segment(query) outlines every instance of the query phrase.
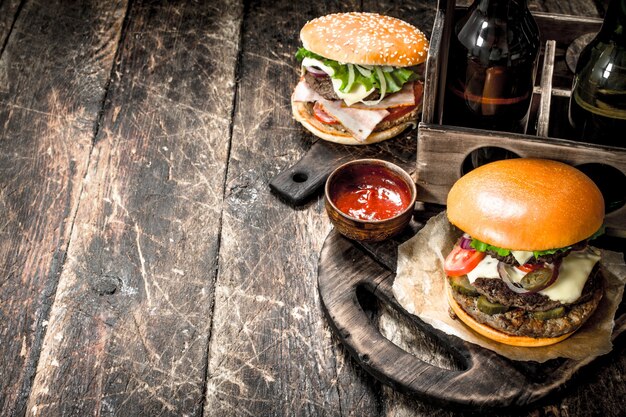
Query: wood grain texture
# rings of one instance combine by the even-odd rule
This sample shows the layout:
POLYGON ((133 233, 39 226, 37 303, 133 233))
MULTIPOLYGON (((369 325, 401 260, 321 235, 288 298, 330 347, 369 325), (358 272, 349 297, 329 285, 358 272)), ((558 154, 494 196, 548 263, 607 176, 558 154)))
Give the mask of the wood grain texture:
MULTIPOLYGON (((7 40, 0 59, 0 276, 0 416, 246 416, 468 416, 392 390, 364 371, 334 335, 323 314, 317 290, 318 258, 331 227, 320 197, 294 209, 269 192, 269 180, 302 158, 315 139, 292 119, 288 100, 299 74, 294 54, 299 45, 298 32, 307 20, 330 12, 355 10, 374 11, 400 17, 430 33, 437 1, 369 1, 297 2, 293 1, 157 2, 148 0, 82 1, 0 0, 0 41, 7 40)), ((614 363, 599 360, 581 382, 536 408, 507 410, 502 415, 618 416, 624 410, 626 359, 622 348, 614 363)), ((366 315, 386 329, 391 341, 429 363, 457 370, 459 364, 429 336, 385 304, 363 296, 366 315)), ((415 166, 415 130, 375 149, 411 171, 415 166)), ((579 0, 568 2, 532 0, 534 11, 582 10, 598 2, 579 0)), ((382 263, 394 263, 383 244, 365 250, 383 255, 382 263)), ((344 252, 350 263, 358 255, 352 250, 344 252)), ((360 149, 348 158, 363 157, 360 149)))
MULTIPOLYGON (((602 11, 598 9, 596 2, 570 1, 542 0, 529 0, 529 7, 533 10, 542 11, 551 13, 573 15, 579 16, 602 17, 602 11)), ((599 0, 598 3, 608 4, 608 0, 599 0)))
POLYGON ((28 415, 49 416, 123 415, 134 416, 199 416, 202 412, 208 342, 211 325, 224 182, 229 143, 228 136, 235 86, 234 81, 242 7, 237 1, 195 4, 188 2, 157 3, 148 1, 131 3, 102 121, 91 158, 67 256, 48 323, 48 329, 27 410, 28 415))
POLYGON ((0 58, 7 42, 9 34, 17 17, 19 12, 19 7, 22 0, 10 0, 6 1, 0 2, 0 58))
MULTIPOLYGON (((0 233, 0 416, 22 415, 35 371, 51 305, 65 256, 73 219, 78 205, 82 181, 85 175, 94 132, 118 42, 125 5, 119 2, 85 2, 78 4, 54 1, 44 7, 34 2, 24 5, 6 43, 0 62, 0 216, 2 220, 0 233)), ((3 2, 1 10, 14 9, 16 2, 3 2)), ((8 16, 2 15, 2 22, 8 22, 8 16)))
POLYGON ((280 2, 262 1, 249 6, 245 12, 240 72, 226 194, 213 332, 211 342, 205 415, 296 416, 342 415, 373 416, 381 414, 377 400, 378 383, 352 363, 349 357, 333 337, 321 314, 316 287, 316 267, 320 249, 331 227, 320 198, 296 210, 278 200, 268 189, 269 180, 299 159, 311 145, 312 136, 291 118, 290 95, 297 82, 299 71, 294 55, 299 45, 298 32, 307 20, 335 11, 358 10, 358 3, 280 2))
POLYGON ((541 92, 541 99, 538 112, 537 129, 537 136, 542 137, 548 137, 548 132, 550 116, 550 107, 552 95, 552 83, 554 68, 554 60, 556 45, 556 43, 553 39, 546 42, 543 55, 543 65, 541 73, 541 80, 540 84, 541 92))

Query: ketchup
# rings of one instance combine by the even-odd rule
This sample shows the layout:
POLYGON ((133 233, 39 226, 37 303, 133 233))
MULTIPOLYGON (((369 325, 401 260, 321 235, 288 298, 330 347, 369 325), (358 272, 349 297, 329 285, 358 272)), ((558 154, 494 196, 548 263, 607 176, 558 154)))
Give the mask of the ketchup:
POLYGON ((342 212, 351 217, 362 220, 382 220, 394 217, 404 211, 411 202, 411 190, 404 180, 384 167, 373 165, 353 165, 346 170, 341 177, 337 179, 330 190, 330 197, 334 205, 342 212))

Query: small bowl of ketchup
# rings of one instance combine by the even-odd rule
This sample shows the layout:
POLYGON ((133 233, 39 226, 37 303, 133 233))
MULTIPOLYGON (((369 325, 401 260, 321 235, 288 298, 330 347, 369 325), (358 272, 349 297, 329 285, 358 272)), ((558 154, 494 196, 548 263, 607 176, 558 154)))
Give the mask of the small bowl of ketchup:
POLYGON ((359 159, 345 164, 334 170, 327 179, 325 187, 325 202, 326 210, 332 223, 339 232, 350 239, 362 241, 381 241, 389 238, 401 232, 409 223, 413 213, 416 196, 416 187, 414 181, 408 173, 396 165, 386 161, 375 159, 359 159))

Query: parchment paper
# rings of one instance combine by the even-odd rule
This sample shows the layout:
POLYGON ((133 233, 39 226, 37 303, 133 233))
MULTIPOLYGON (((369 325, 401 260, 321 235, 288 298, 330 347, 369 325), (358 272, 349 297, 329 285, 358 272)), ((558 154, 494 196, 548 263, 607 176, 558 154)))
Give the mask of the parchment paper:
POLYGON ((527 348, 510 346, 494 342, 475 333, 460 321, 451 318, 444 285, 446 277, 443 271, 443 259, 450 251, 461 233, 448 222, 445 211, 429 220, 426 226, 411 239, 398 247, 397 275, 393 285, 394 295, 398 301, 408 312, 418 316, 425 322, 438 329, 496 352, 513 360, 542 362, 559 357, 588 362, 599 356, 610 352, 612 348, 611 336, 613 331, 615 313, 622 299, 626 277, 626 265, 621 254, 614 252, 603 250, 600 266, 606 279, 605 286, 605 293, 595 313, 577 332, 563 341, 552 346, 527 348))

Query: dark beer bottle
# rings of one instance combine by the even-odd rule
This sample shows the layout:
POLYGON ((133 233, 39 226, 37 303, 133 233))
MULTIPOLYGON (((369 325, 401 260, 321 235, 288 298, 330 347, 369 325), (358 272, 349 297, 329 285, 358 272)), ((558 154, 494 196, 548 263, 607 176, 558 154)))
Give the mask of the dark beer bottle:
POLYGON ((523 132, 533 92, 535 71, 539 47, 539 30, 533 17, 528 9, 526 0, 476 0, 469 8, 465 16, 456 23, 450 46, 446 97, 444 105, 444 123, 493 130, 523 132))
POLYGON ((579 139, 585 142, 626 147, 625 133, 626 129, 626 0, 611 0, 608 7, 600 32, 582 51, 578 60, 570 99, 569 116, 570 123, 574 128, 579 139))

